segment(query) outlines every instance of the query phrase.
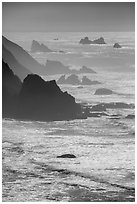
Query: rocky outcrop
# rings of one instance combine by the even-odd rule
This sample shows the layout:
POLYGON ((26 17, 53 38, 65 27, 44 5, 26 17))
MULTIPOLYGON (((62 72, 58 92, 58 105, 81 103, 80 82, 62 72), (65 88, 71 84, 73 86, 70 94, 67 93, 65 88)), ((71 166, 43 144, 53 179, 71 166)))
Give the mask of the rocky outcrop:
POLYGON ((15 74, 23 81, 23 80, 27 75, 31 73, 29 70, 19 63, 16 59, 12 54, 11 52, 7 50, 3 45, 2 48, 2 57, 5 63, 6 61, 7 63, 15 74))
POLYGON ((97 39, 92 41, 88 39, 90 38, 86 37, 83 39, 81 39, 79 43, 82 44, 106 44, 103 37, 101 37, 97 39))
POLYGON ((80 84, 80 82, 77 75, 73 74, 67 77, 69 78, 66 78, 65 83, 67 84, 76 85, 80 84))
POLYGON ((92 81, 85 76, 83 76, 82 80, 81 85, 90 85, 101 84, 101 82, 96 81, 92 81))
POLYGON ((95 95, 110 95, 114 93, 112 90, 104 88, 100 88, 96 90, 94 94, 95 95))
POLYGON ((113 46, 113 48, 121 48, 122 46, 117 43, 116 42, 113 46))
MULTIPOLYGON (((20 46, 4 37, 3 35, 2 38, 2 44, 14 57, 19 63, 20 64, 32 73, 35 73, 41 75, 46 75, 46 73, 45 66, 40 64, 20 46)), ((7 62, 8 64, 8 61, 7 62)))
POLYGON ((58 158, 76 158, 76 156, 72 154, 64 154, 62 155, 56 157, 58 158))
POLYGON ((108 109, 134 109, 135 108, 134 104, 128 104, 120 102, 112 102, 108 103, 100 103, 96 105, 92 106, 91 111, 106 111, 108 109))
POLYGON ((31 48, 31 52, 35 53, 36 52, 54 52, 42 43, 41 45, 39 42, 38 42, 34 40, 32 42, 31 48))
POLYGON ((14 75, 13 71, 9 68, 8 64, 3 61, 2 62, 2 116, 5 117, 14 117, 16 115, 17 109, 17 97, 21 89, 22 84, 19 78, 15 75, 14 75))
POLYGON ((62 92, 54 80, 45 82, 40 76, 36 75, 28 75, 24 80, 22 86, 19 96, 18 118, 34 120, 42 120, 46 121, 61 120, 68 120, 78 118, 82 115, 80 105, 76 103, 74 97, 73 97, 66 92, 62 92))
POLYGON ((65 79, 65 75, 62 75, 57 81, 58 84, 64 84, 79 85, 90 85, 101 84, 101 82, 96 81, 92 81, 85 76, 83 76, 82 81, 80 81, 77 75, 73 74, 69 76, 65 79))

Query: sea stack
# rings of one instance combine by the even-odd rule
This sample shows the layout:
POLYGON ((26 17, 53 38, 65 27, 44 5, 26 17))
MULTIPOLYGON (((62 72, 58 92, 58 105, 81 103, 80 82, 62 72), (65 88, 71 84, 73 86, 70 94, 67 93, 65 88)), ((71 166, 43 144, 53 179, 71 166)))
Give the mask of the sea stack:
POLYGON ((34 40, 32 42, 31 48, 31 52, 35 53, 36 52, 54 52, 42 43, 41 45, 39 42, 38 42, 34 40))
POLYGON ((113 48, 121 48, 122 46, 117 43, 116 42, 113 46, 113 48))
POLYGON ((103 37, 101 37, 92 41, 88 39, 88 37, 83 38, 85 39, 81 39, 79 43, 82 44, 106 44, 106 42, 105 42, 103 37))

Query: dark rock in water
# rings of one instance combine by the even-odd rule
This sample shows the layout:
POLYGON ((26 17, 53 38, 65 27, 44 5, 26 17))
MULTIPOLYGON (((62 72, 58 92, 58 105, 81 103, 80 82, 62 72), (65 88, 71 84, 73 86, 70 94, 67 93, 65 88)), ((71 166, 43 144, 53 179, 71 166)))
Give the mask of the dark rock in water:
POLYGON ((96 117, 107 116, 109 115, 103 112, 91 112, 86 116, 91 117, 96 117))
POLYGON ((88 85, 101 84, 100 82, 96 81, 92 81, 85 76, 83 76, 81 84, 84 85, 88 85))
POLYGON ((134 119, 135 117, 135 115, 131 114, 128 115, 124 118, 129 119, 134 119))
POLYGON ((38 52, 53 52, 53 51, 43 44, 41 44, 38 42, 34 40, 32 42, 31 48, 31 52, 35 52, 33 53, 38 52))
POLYGON ((91 110, 100 111, 105 111, 107 109, 133 109, 134 108, 134 104, 128 104, 120 102, 112 102, 110 103, 101 103, 97 105, 92 106, 91 110))
POLYGON ((75 98, 70 95, 66 92, 62 92, 58 86, 57 85, 55 80, 45 82, 40 76, 36 75, 28 75, 24 80, 22 86, 19 96, 19 106, 18 117, 23 119, 42 120, 48 121, 59 120, 69 120, 78 118, 82 117, 81 106, 75 102, 75 98))
POLYGON ((19 78, 15 75, 14 75, 13 71, 9 68, 8 64, 6 64, 3 60, 2 63, 2 117, 11 117, 15 115, 17 110, 17 96, 19 93, 21 89, 22 83, 19 78))
POLYGON ((92 41, 88 39, 88 37, 83 38, 85 39, 81 39, 79 43, 82 44, 106 44, 103 37, 101 37, 98 39, 92 41))
POLYGON ((81 89, 83 88, 83 86, 79 86, 76 88, 81 89))
POLYGON ((61 53, 65 53, 65 51, 61 50, 58 51, 61 53))
POLYGON ((62 155, 56 157, 58 158, 76 158, 76 156, 72 154, 64 154, 62 155))
POLYGON ((113 48, 121 48, 122 46, 117 43, 116 42, 113 46, 113 48))
POLYGON ((94 94, 95 95, 109 95, 113 94, 113 91, 105 88, 100 88, 96 90, 94 94))
POLYGON ((7 63, 15 74, 16 75, 23 81, 23 80, 27 75, 31 73, 27 68, 20 64, 10 51, 5 48, 3 44, 2 49, 2 57, 4 61, 5 62, 7 63))
POLYGON ((95 71, 85 66, 81 66, 83 67, 79 70, 79 73, 97 73, 95 71))

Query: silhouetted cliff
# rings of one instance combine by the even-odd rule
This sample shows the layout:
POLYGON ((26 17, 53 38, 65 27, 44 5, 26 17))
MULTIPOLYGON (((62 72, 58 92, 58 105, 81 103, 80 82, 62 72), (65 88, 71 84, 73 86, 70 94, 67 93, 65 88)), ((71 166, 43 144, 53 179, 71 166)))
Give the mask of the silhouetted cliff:
POLYGON ((45 67, 39 63, 21 47, 15 43, 9 40, 3 36, 2 39, 2 43, 7 50, 11 52, 12 55, 16 58, 19 63, 27 69, 31 71, 29 72, 35 73, 40 75, 44 75, 46 74, 45 69, 45 67))
POLYGON ((17 97, 21 89, 22 84, 19 78, 15 75, 14 75, 13 71, 9 68, 8 64, 3 61, 2 62, 2 116, 5 117, 15 117, 17 109, 17 97))
POLYGON ((42 78, 37 75, 28 75, 24 80, 19 96, 19 108, 18 117, 26 119, 39 120, 52 120, 68 120, 72 119, 77 118, 81 115, 81 109, 80 105, 76 104, 75 101, 74 97, 73 97, 66 92, 62 92, 58 86, 57 85, 55 80, 45 82, 42 78))

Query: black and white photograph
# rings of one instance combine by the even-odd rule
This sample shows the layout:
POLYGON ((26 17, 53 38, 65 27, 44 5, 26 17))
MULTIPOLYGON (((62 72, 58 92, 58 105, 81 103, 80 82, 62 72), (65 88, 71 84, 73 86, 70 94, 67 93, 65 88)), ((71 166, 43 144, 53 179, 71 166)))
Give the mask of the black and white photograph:
POLYGON ((9 2, 1 1, 2 14, 2 119, 2 202, 122 202, 135 202, 135 5, 134 1, 101 2, 95 1, 81 2, 43 2, 9 2))

